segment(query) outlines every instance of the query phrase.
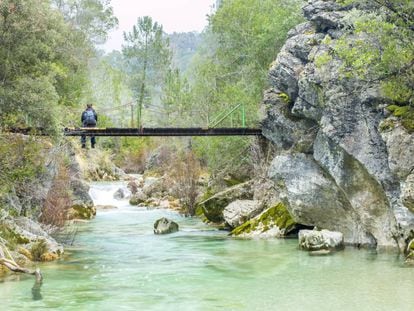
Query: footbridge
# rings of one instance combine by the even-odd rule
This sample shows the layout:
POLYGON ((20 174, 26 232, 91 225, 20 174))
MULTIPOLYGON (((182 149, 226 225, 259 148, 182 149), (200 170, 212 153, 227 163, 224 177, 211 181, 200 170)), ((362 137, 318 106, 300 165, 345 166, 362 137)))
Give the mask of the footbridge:
POLYGON ((189 136, 262 136, 262 130, 258 128, 246 128, 242 127, 238 128, 232 127, 234 128, 64 128, 64 136, 108 136, 112 137, 123 136, 160 137, 169 137, 174 136, 178 137, 189 136))

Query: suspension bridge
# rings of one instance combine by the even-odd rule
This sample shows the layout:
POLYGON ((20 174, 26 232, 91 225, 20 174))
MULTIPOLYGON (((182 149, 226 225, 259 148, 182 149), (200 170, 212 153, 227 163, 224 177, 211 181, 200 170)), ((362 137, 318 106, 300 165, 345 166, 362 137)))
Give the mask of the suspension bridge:
MULTIPOLYGON (((174 136, 178 137, 191 136, 262 136, 262 130, 259 128, 252 128, 246 127, 246 114, 244 105, 239 104, 229 109, 223 111, 210 121, 207 127, 188 127, 184 128, 174 127, 145 127, 115 128, 71 127, 63 128, 63 135, 71 137, 76 136, 89 136, 128 137, 170 137, 174 136), (230 120, 230 127, 217 127, 226 120, 230 120), (237 120, 242 122, 240 127, 234 126, 237 120)), ((26 128, 10 128, 5 131, 10 132, 30 135, 49 135, 41 128, 36 128, 28 127, 26 128)))

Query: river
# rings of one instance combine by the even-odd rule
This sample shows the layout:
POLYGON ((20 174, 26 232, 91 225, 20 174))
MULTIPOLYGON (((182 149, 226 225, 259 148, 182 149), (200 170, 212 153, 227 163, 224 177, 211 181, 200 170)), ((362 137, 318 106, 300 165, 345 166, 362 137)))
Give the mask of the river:
POLYGON ((296 240, 271 240, 267 241, 232 239, 225 232, 214 230, 196 219, 186 218, 168 210, 151 210, 129 206, 127 201, 113 200, 112 195, 123 183, 94 183, 91 188, 91 194, 96 204, 116 205, 118 209, 99 212, 94 220, 80 225, 74 246, 66 248, 65 256, 60 261, 40 265, 45 278, 42 287, 34 286, 33 276, 15 275, 0 280, 0 310, 41 310, 46 309, 69 310, 319 310, 414 310, 414 268, 406 268, 396 254, 377 254, 373 251, 350 248, 329 257, 313 257, 298 249, 296 240), (158 237, 153 234, 153 222, 164 215, 180 224, 180 233, 158 237))

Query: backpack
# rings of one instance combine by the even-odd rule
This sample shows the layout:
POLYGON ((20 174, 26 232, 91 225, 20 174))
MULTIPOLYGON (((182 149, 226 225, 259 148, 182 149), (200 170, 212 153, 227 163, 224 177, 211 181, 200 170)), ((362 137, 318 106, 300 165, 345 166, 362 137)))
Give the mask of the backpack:
POLYGON ((96 125, 96 120, 94 111, 91 109, 89 109, 84 112, 84 121, 83 121, 85 125, 96 125))

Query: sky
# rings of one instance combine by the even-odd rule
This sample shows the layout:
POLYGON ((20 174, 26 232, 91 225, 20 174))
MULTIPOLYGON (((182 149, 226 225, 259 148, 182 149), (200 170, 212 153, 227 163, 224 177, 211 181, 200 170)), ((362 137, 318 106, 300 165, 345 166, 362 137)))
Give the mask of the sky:
POLYGON ((111 2, 115 16, 119 19, 119 24, 118 28, 110 33, 108 41, 102 47, 105 51, 109 52, 113 50, 120 50, 123 42, 123 31, 127 32, 131 30, 133 25, 137 23, 137 18, 143 16, 151 16, 153 20, 163 25, 164 31, 168 33, 179 32, 185 32, 196 31, 201 32, 207 24, 207 19, 206 15, 212 13, 212 8, 216 1, 214 0, 112 0, 111 2))

